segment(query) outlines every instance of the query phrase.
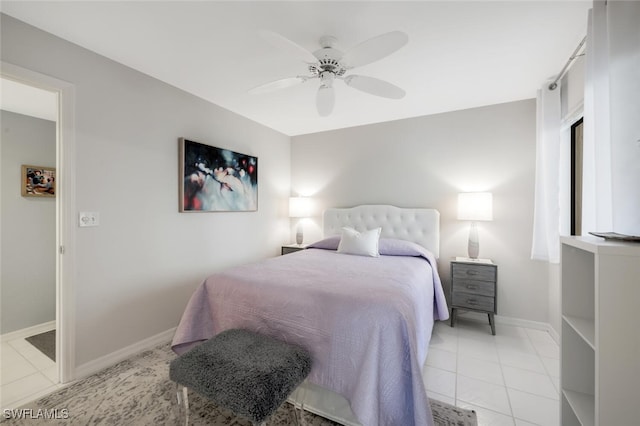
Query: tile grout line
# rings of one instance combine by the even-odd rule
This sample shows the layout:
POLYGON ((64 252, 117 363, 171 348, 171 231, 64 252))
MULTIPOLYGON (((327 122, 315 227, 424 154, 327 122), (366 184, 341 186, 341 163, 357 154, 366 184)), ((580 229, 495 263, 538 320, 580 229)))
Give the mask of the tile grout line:
MULTIPOLYGON (((14 339, 6 342, 11 348, 35 370, 35 372, 29 373, 10 382, 2 384, 0 387, 3 391, 4 395, 4 389, 9 385, 14 384, 19 381, 38 374, 44 378, 48 382, 47 386, 41 387, 30 392, 29 395, 25 396, 14 401, 7 401, 9 402, 2 401, 2 405, 10 405, 29 398, 33 395, 38 395, 44 391, 58 386, 60 382, 55 383, 45 374, 42 372, 45 370, 38 367, 25 356, 20 347, 16 347, 12 342, 20 341, 31 346, 36 350, 39 350, 25 339, 27 338, 22 338, 18 339, 14 339)), ((58 364, 54 361, 54 365, 58 364)))
MULTIPOLYGON (((522 352, 525 354, 533 355, 539 361, 543 368, 543 372, 531 371, 523 367, 522 370, 547 377, 553 383, 553 378, 550 373, 548 368, 542 360, 542 356, 539 351, 526 327, 521 327, 526 336, 524 341, 530 344, 531 348, 533 349, 533 353, 529 352, 522 352)), ((495 340, 494 343, 498 356, 498 362, 504 385, 503 386, 507 394, 509 406, 511 412, 511 416, 509 416, 515 424, 517 420, 526 421, 531 424, 536 424, 529 420, 524 420, 516 417, 513 408, 511 398, 508 391, 511 388, 507 386, 507 382, 504 372, 505 365, 500 355, 500 351, 497 350, 499 345, 495 340)), ((542 395, 535 394, 524 390, 513 389, 531 396, 544 398, 551 401, 558 402, 558 400, 542 395)), ((485 383, 496 384, 480 379, 474 379, 485 383)), ((459 373, 458 369, 456 367, 456 387, 457 385, 457 377, 459 373)), ((508 366, 508 367, 517 369, 519 367, 514 367, 508 366)), ((456 395, 456 403, 458 403, 457 393, 456 395)), ((485 409, 486 410, 495 412, 495 410, 485 409)), ((494 363, 488 360, 481 360, 488 362, 494 363)), ((547 358, 555 359, 552 356, 547 358)), ((462 354, 458 352, 458 357, 462 354)), ((496 412, 503 415, 505 413, 496 412)))
MULTIPOLYGON (((28 359, 23 353, 20 349, 10 344, 12 342, 8 342, 19 355, 27 361, 37 372, 41 373, 46 369, 51 367, 52 366, 48 366, 44 368, 40 368, 28 359)), ((22 340, 32 348, 40 353, 45 357, 50 360, 46 355, 39 351, 39 349, 34 346, 25 339, 27 338, 24 338, 15 340, 22 340)), ((52 360, 50 361, 54 363, 53 364, 57 366, 57 362, 52 360)), ((48 380, 50 379, 49 378, 45 376, 48 380)), ((54 383, 52 382, 52 384, 56 384, 54 383)))

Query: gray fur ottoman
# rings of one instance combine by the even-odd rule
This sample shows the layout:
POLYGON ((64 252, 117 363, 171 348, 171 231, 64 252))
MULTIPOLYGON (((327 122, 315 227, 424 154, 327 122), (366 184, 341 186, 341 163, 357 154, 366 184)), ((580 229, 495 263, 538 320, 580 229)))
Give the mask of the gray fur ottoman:
POLYGON ((182 386, 188 424, 188 403, 186 387, 191 389, 238 414, 245 416, 256 424, 261 424, 282 404, 296 387, 304 380, 311 370, 311 357, 307 351, 299 347, 247 330, 233 329, 222 332, 177 358, 170 363, 170 379, 182 386))

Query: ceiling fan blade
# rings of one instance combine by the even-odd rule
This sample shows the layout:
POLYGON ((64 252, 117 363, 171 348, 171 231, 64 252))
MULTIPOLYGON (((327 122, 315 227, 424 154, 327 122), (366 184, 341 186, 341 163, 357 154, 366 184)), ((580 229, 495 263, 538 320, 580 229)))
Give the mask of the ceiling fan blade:
POLYGON ((373 95, 394 99, 400 99, 404 97, 406 93, 404 90, 386 81, 371 77, 356 75, 351 75, 343 79, 346 84, 354 88, 373 95))
POLYGON ((248 91, 249 94, 259 94, 266 93, 286 88, 305 82, 309 78, 302 76, 295 77, 290 77, 270 82, 253 88, 248 91))
POLYGON ((400 31, 395 31, 383 34, 365 41, 352 48, 344 54, 340 61, 344 65, 348 68, 352 68, 365 65, 374 62, 387 56, 396 51, 408 43, 408 36, 404 33, 400 31))
POLYGON ((318 90, 316 100, 316 105, 319 115, 324 117, 330 115, 333 109, 335 101, 335 95, 333 87, 329 87, 324 85, 321 85, 318 90))
POLYGON ((266 40, 274 46, 296 57, 309 64, 317 63, 318 59, 309 51, 301 46, 279 34, 271 31, 260 31, 260 35, 266 40))

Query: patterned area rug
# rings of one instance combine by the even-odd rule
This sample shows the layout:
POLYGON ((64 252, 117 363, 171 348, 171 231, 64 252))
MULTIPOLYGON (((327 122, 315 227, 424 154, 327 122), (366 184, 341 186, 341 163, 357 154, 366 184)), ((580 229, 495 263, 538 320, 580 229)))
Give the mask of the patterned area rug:
MULTIPOLYGON (((101 372, 72 384, 21 408, 22 415, 28 418, 7 418, 6 409, 0 423, 14 425, 132 425, 136 426, 157 425, 184 425, 184 413, 175 402, 176 385, 168 379, 168 364, 175 356, 167 343, 122 362, 101 372)), ((190 425, 199 426, 208 425, 251 426, 251 422, 215 405, 194 392, 189 392, 190 425)), ((431 405, 436 426, 477 426, 476 413, 432 400, 431 405)), ((287 426, 295 423, 296 411, 291 404, 284 403, 266 424, 270 426, 287 426)), ((311 426, 336 426, 334 422, 304 411, 305 424, 311 426)))

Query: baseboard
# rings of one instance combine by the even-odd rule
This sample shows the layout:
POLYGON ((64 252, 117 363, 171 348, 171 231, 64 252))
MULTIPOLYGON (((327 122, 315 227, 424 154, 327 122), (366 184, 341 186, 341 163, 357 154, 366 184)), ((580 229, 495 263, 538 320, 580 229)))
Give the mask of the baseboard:
POLYGON ((560 344, 560 336, 556 330, 550 325, 549 324, 548 331, 549 333, 554 340, 559 346, 560 344))
POLYGON ((548 323, 517 318, 496 315, 495 318, 497 324, 501 324, 521 327, 539 330, 548 331, 549 327, 548 323))
MULTIPOLYGON (((496 324, 501 324, 505 325, 521 327, 538 330, 547 331, 554 340, 555 342, 559 344, 560 340, 559 336, 555 329, 548 323, 517 318, 497 315, 494 316, 496 324)), ((487 322, 487 318, 486 314, 473 315, 465 316, 466 319, 478 322, 487 322)), ((475 314, 475 312, 465 312, 469 314, 475 314)))
POLYGON ((496 316, 496 323, 501 323, 507 325, 518 326, 527 328, 540 330, 548 332, 554 341, 558 344, 560 344, 560 338, 558 334, 554 328, 549 323, 527 320, 509 317, 496 316))
POLYGON ((22 329, 11 332, 1 335, 1 341, 4 342, 11 340, 27 338, 37 334, 39 334, 56 329, 56 320, 47 322, 22 329))
POLYGON ((161 344, 171 341, 175 333, 176 327, 165 331, 126 347, 96 359, 76 367, 74 376, 75 380, 82 379, 114 365, 135 355, 146 350, 151 349, 161 344))

